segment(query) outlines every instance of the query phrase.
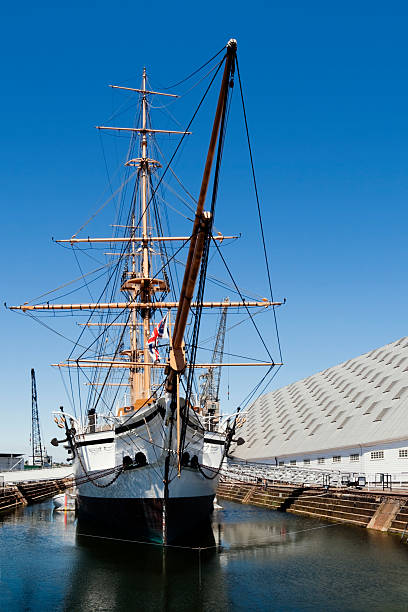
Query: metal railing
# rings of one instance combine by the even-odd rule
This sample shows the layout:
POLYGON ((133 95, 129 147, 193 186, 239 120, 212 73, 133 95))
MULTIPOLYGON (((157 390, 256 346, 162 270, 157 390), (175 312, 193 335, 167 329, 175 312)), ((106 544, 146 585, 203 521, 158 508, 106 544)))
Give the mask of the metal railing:
POLYGON ((356 472, 351 472, 329 469, 308 468, 292 466, 276 466, 268 464, 241 462, 228 462, 223 465, 222 473, 225 477, 249 483, 267 481, 273 483, 305 485, 309 486, 354 487, 363 488, 367 490, 402 489, 408 489, 408 472, 400 472, 391 474, 356 472))

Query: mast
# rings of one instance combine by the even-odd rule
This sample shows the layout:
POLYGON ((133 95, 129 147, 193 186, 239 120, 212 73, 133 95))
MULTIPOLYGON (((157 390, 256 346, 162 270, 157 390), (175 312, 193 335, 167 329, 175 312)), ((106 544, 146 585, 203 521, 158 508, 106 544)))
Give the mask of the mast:
POLYGON ((149 175, 152 168, 161 165, 157 161, 149 158, 147 136, 148 132, 153 131, 147 127, 148 108, 147 95, 152 92, 146 89, 147 79, 146 68, 143 69, 142 88, 138 91, 141 95, 142 126, 134 130, 141 135, 140 149, 141 157, 136 159, 129 160, 125 165, 135 165, 138 169, 140 192, 140 206, 141 236, 136 237, 135 210, 132 211, 132 223, 130 237, 131 272, 130 277, 122 285, 122 291, 130 291, 133 303, 139 305, 142 322, 140 347, 138 347, 137 320, 137 313, 135 308, 131 309, 130 320, 130 361, 134 364, 140 362, 140 356, 143 355, 143 367, 130 366, 129 380, 131 392, 131 403, 136 407, 151 396, 151 371, 148 341, 150 334, 150 309, 148 305, 153 301, 153 295, 156 291, 169 289, 163 279, 154 279, 150 277, 151 266, 150 243, 148 232, 149 175), (139 242, 141 250, 141 259, 137 265, 136 258, 138 254, 135 249, 135 242, 139 242))
MULTIPOLYGON (((130 325, 130 357, 132 362, 136 362, 138 360, 137 339, 137 324, 136 309, 132 309, 130 317, 131 320, 130 325)), ((137 370, 133 367, 131 367, 129 373, 129 382, 131 397, 131 402, 134 402, 137 397, 140 397, 141 393, 140 384, 140 377, 137 373, 137 370)), ((131 248, 131 257, 132 275, 136 277, 136 260, 135 243, 132 239, 131 248)), ((132 210, 132 218, 131 237, 134 238, 135 230, 135 214, 132 210)), ((133 290, 133 300, 136 301, 136 289, 133 290)))
MULTIPOLYGON (((149 252, 147 230, 147 197, 148 175, 149 163, 147 160, 147 138, 146 127, 147 111, 146 88, 146 70, 144 67, 142 85, 143 89, 142 100, 142 139, 141 146, 142 152, 141 169, 141 207, 142 229, 142 278, 149 278, 149 252)), ((147 308, 142 310, 143 326, 143 357, 144 363, 149 363, 148 340, 150 334, 149 311, 147 308)), ((143 369, 143 393, 142 397, 146 398, 150 397, 151 392, 150 377, 150 368, 146 365, 143 369)), ((150 302, 150 293, 149 284, 145 283, 143 291, 141 295, 141 301, 150 302)))

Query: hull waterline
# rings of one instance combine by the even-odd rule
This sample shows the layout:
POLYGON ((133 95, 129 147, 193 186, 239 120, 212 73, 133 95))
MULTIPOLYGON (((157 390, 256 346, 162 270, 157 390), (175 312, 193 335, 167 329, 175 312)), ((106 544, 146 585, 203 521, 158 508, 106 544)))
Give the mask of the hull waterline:
MULTIPOLYGON (((101 537, 139 542, 164 543, 163 512, 163 499, 102 498, 78 496, 78 535, 97 535, 101 537)), ((194 543, 197 536, 208 526, 213 509, 214 494, 209 496, 175 498, 167 500, 166 507, 167 544, 176 544, 189 538, 190 543, 194 543)))

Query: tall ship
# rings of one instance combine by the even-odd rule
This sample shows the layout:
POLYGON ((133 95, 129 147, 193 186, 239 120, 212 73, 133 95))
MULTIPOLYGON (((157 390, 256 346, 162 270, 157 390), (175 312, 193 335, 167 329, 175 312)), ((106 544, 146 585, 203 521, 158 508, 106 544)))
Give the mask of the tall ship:
MULTIPOLYGON (((191 228, 183 235, 168 235, 158 202, 170 173, 177 178, 171 164, 189 132, 192 120, 184 131, 153 128, 151 120, 152 99, 176 100, 177 94, 152 90, 144 69, 140 88, 111 86, 137 97, 138 107, 134 127, 98 126, 102 130, 129 136, 124 179, 116 192, 117 212, 111 237, 83 237, 85 225, 70 238, 55 241, 76 252, 85 246, 90 257, 105 255, 104 282, 96 297, 92 277, 82 273, 80 281, 92 299, 78 303, 57 303, 53 292, 44 300, 10 308, 32 315, 79 315, 80 332, 67 359, 55 365, 65 374, 65 384, 68 391, 77 384, 77 394, 70 407, 61 408, 54 419, 62 434, 51 442, 55 445, 63 444, 69 449, 77 492, 78 521, 80 525, 91 525, 102 535, 167 544, 175 543, 193 533, 210 517, 221 467, 232 444, 242 443, 237 434, 237 411, 225 419, 219 409, 219 375, 224 366, 263 366, 269 374, 277 364, 273 359, 223 363, 223 345, 227 311, 273 310, 282 303, 269 298, 250 299, 239 292, 239 299, 209 300, 204 293, 211 248, 219 254, 222 243, 235 239, 215 231, 214 222, 215 207, 225 135, 237 64, 237 43, 231 39, 212 68, 210 85, 221 80, 200 189, 191 217, 191 228), (220 314, 217 340, 211 360, 200 364, 197 359, 201 319, 207 312, 220 314), (164 134, 179 139, 169 162, 160 155, 159 138, 164 134), (187 254, 178 277, 173 267, 183 253, 187 254)), ((59 294, 71 294, 70 287, 59 287, 59 294)))

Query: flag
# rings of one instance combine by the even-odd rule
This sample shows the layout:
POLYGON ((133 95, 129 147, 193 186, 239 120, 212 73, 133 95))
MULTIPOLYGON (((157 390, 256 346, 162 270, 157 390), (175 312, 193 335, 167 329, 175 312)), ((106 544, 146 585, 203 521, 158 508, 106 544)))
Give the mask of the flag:
POLYGON ((167 319, 168 315, 166 315, 155 327, 152 334, 148 340, 148 346, 151 357, 153 362, 160 361, 160 357, 159 352, 157 348, 157 342, 159 338, 168 338, 168 323, 167 319))
POLYGON ((154 363, 156 362, 160 362, 160 357, 159 352, 156 346, 152 343, 148 343, 148 346, 152 362, 154 363))

